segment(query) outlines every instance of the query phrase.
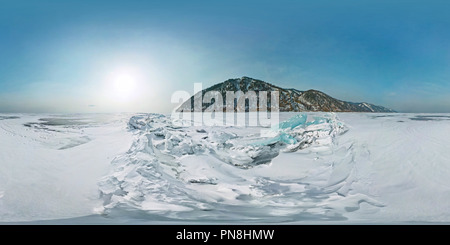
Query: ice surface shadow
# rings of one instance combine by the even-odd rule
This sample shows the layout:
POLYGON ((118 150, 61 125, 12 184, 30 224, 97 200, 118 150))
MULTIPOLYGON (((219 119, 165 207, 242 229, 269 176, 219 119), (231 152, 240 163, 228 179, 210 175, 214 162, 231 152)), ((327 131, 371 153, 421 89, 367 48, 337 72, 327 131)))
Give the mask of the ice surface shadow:
POLYGON ((7 120, 16 119, 20 119, 20 117, 16 116, 0 116, 0 120, 7 120))
POLYGON ((419 121, 435 121, 450 120, 450 116, 440 115, 420 115, 410 118, 410 120, 419 121))
POLYGON ((210 148, 211 155, 222 161, 239 168, 245 169, 249 169, 255 166, 270 163, 273 159, 279 155, 282 148, 281 144, 274 144, 266 146, 262 146, 256 149, 251 147, 246 148, 241 146, 235 147, 231 144, 223 143, 223 147, 219 148, 210 148), (241 155, 241 159, 237 159, 238 154, 241 153, 238 151, 243 151, 249 156, 242 157, 241 155))
POLYGON ((374 116, 372 116, 370 117, 374 119, 377 118, 386 118, 395 117, 398 115, 378 115, 374 116))
POLYGON ((71 118, 69 119, 65 118, 42 118, 38 120, 41 122, 33 122, 25 123, 24 126, 27 127, 32 127, 40 129, 51 130, 53 130, 48 128, 50 126, 64 127, 79 126, 86 126, 90 124, 89 122, 88 122, 84 119, 79 119, 71 118))
POLYGON ((78 128, 82 126, 87 126, 90 124, 85 119, 81 119, 71 118, 70 119, 64 118, 42 118, 38 120, 41 122, 31 122, 23 124, 25 127, 32 128, 40 130, 51 131, 56 132, 60 132, 60 131, 56 129, 50 127, 76 127, 78 128))
POLYGON ((86 119, 78 119, 72 118, 68 119, 64 118, 42 118, 38 120, 43 122, 39 124, 49 126, 72 126, 85 125, 89 124, 84 120, 86 119))
POLYGON ((83 136, 79 138, 70 138, 70 142, 64 146, 59 148, 58 150, 64 150, 76 147, 87 143, 91 141, 91 139, 87 136, 83 136))
POLYGON ((93 126, 90 122, 85 119, 81 118, 64 118, 64 114, 61 118, 41 118, 36 122, 28 122, 23 124, 24 127, 32 129, 36 131, 47 133, 47 135, 41 139, 45 140, 48 138, 55 139, 49 144, 47 139, 47 146, 51 146, 59 150, 65 150, 79 146, 88 143, 93 139, 85 135, 80 135, 78 130, 81 128, 93 126), (67 129, 72 129, 76 131, 73 131, 67 129))
POLYGON ((25 126, 25 127, 34 129, 39 130, 55 132, 61 132, 58 130, 52 129, 48 127, 41 123, 32 122, 28 122, 30 123, 26 123, 22 125, 25 126))

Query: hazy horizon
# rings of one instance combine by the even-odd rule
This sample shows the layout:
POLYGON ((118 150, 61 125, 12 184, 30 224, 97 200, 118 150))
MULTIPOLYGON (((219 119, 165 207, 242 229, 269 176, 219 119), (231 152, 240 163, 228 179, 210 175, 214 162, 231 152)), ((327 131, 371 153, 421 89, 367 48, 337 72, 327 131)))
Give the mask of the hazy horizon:
POLYGON ((146 112, 169 113, 175 105, 171 103, 171 94, 179 89, 193 93, 193 83, 202 83, 205 88, 232 78, 246 76, 265 81, 281 87, 303 90, 316 89, 340 100, 355 102, 365 102, 390 108, 399 112, 450 113, 450 17, 447 12, 450 2, 437 0, 427 1, 362 1, 350 0, 338 1, 236 1, 125 1, 67 1, 45 0, 41 1, 5 0, 0 8, 0 113, 85 113, 146 112))

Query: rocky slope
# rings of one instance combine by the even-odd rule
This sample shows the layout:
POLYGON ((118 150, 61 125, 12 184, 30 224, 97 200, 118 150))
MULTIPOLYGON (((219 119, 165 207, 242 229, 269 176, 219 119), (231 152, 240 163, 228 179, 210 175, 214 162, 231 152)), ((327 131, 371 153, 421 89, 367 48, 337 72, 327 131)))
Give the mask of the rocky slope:
MULTIPOLYGON (((254 91, 257 96, 260 91, 268 91, 268 105, 270 108, 271 102, 270 95, 273 90, 279 92, 279 110, 283 112, 317 111, 334 112, 396 112, 384 107, 371 104, 364 102, 360 103, 348 102, 336 99, 320 91, 314 90, 302 91, 295 89, 287 89, 279 87, 263 81, 247 77, 235 79, 230 79, 224 82, 215 85, 203 90, 193 96, 179 107, 176 111, 194 111, 194 100, 203 98, 208 92, 217 91, 223 99, 223 105, 215 103, 215 99, 210 98, 203 102, 212 101, 209 103, 201 103, 202 111, 213 107, 219 111, 221 107, 225 112, 227 98, 226 94, 228 90, 236 93, 234 103, 238 105, 238 100, 250 92, 254 91)), ((258 103, 250 99, 245 105, 245 111, 258 111, 258 103)), ((243 111, 244 107, 235 106, 235 111, 243 111)), ((196 111, 200 111, 199 107, 196 111)))

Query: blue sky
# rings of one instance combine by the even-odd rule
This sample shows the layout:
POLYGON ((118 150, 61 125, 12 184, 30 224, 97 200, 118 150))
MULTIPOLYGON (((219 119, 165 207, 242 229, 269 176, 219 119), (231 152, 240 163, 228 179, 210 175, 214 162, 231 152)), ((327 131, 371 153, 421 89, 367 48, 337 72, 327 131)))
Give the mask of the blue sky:
POLYGON ((38 1, 2 0, 0 7, 0 112, 117 112, 124 111, 169 112, 173 106, 170 102, 171 94, 177 90, 192 91, 194 82, 201 82, 206 87, 230 78, 248 76, 270 82, 283 87, 293 87, 301 90, 318 89, 336 98, 357 102, 364 101, 389 107, 402 112, 450 112, 450 14, 450 1, 362 0, 324 1, 319 0, 241 1, 136 1, 100 1, 42 0, 38 1), (131 88, 116 87, 117 77, 125 77, 135 85, 131 88))

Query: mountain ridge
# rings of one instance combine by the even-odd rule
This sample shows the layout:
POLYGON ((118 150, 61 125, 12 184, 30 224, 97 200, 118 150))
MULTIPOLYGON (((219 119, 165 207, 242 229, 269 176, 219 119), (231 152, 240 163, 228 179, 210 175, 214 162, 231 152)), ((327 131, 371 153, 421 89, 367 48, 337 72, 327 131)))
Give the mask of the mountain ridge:
MULTIPOLYGON (((226 110, 226 92, 231 91, 236 93, 235 104, 243 96, 250 91, 254 92, 259 96, 259 91, 267 91, 269 95, 273 91, 279 92, 279 111, 284 112, 313 112, 317 111, 332 112, 396 112, 393 110, 385 107, 364 102, 348 102, 334 98, 319 90, 311 89, 304 91, 293 88, 286 89, 276 85, 260 80, 244 76, 245 77, 230 79, 214 85, 197 93, 178 107, 177 111, 181 112, 194 111, 194 102, 195 98, 202 99, 204 95, 211 91, 218 91, 223 99, 224 105, 219 105, 213 98, 211 103, 201 103, 202 111, 209 109, 213 106, 217 110, 221 109, 226 110)), ((249 100, 245 105, 245 111, 258 111, 258 104, 249 100)), ((235 106, 234 111, 243 111, 244 107, 240 109, 235 106)), ((270 108, 271 100, 270 96, 268 96, 268 103, 270 108)))

